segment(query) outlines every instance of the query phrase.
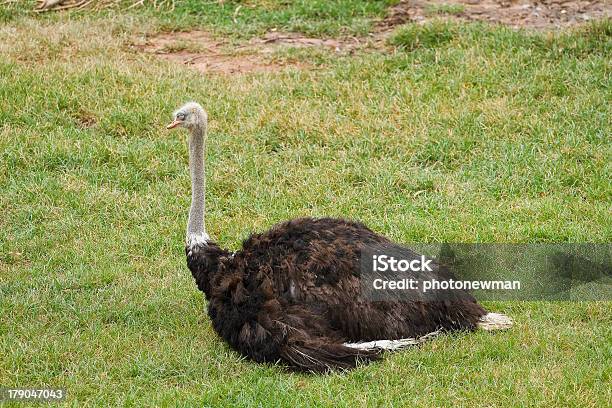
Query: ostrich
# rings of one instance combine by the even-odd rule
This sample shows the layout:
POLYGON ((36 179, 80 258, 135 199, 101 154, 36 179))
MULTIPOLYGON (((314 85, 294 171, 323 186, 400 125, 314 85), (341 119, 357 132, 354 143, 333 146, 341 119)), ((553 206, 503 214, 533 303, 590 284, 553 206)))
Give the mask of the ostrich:
POLYGON ((379 244, 410 253, 414 258, 418 255, 374 232, 361 223, 342 219, 322 218, 299 218, 277 224, 265 233, 253 234, 243 242, 242 249, 233 253, 220 247, 210 239, 205 227, 205 146, 207 131, 207 114, 199 104, 190 101, 175 112, 173 121, 166 128, 183 127, 189 131, 189 164, 192 187, 192 197, 187 226, 185 251, 188 265, 199 290, 204 292, 208 305, 208 315, 217 334, 239 353, 257 362, 281 363, 287 367, 306 372, 323 372, 353 368, 360 362, 366 363, 378 359, 382 351, 395 350, 424 341, 442 331, 459 330, 471 331, 479 327, 494 329, 509 327, 512 321, 505 316, 486 312, 468 292, 459 292, 452 300, 375 302, 368 299, 360 292, 359 257, 362 250, 379 244))

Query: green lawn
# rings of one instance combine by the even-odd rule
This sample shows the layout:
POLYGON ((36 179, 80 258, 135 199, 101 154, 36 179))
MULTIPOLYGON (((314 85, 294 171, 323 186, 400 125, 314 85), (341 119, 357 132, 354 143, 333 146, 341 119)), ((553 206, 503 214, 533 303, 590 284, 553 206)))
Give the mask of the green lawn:
POLYGON ((0 386, 62 386, 68 390, 67 405, 248 406, 611 406, 612 317, 609 302, 498 302, 485 305, 514 317, 516 325, 510 332, 448 335, 351 372, 323 376, 301 375, 243 360, 216 336, 204 311, 205 303, 186 268, 183 245, 190 191, 185 135, 164 130, 174 108, 193 98, 209 109, 207 224, 213 239, 234 250, 248 234, 297 215, 338 216, 358 219, 398 242, 609 242, 612 236, 611 79, 612 24, 610 20, 559 33, 529 33, 477 24, 435 23, 397 28, 388 49, 339 57, 325 50, 300 49, 299 58, 316 60, 317 69, 231 76, 199 73, 133 50, 133 36, 175 28, 201 28, 238 38, 257 34, 271 28, 306 31, 310 35, 359 35, 381 17, 391 1, 348 0, 299 2, 244 1, 238 25, 232 21, 238 3, 175 1, 175 10, 156 13, 152 2, 120 14, 117 10, 31 15, 11 4, 0 8, 0 386))

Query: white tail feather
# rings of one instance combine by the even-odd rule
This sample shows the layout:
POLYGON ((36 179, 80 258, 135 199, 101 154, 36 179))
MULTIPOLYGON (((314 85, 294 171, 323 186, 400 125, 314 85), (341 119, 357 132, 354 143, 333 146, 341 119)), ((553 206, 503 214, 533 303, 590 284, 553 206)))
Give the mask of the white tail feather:
POLYGON ((489 313, 481 317, 478 322, 478 327, 484 330, 490 331, 499 330, 503 330, 512 327, 513 323, 512 319, 505 315, 498 313, 489 313))
MULTIPOLYGON (((344 343, 344 346, 360 350, 377 351, 375 350, 395 351, 403 349, 407 347, 421 344, 440 334, 441 330, 436 331, 417 338, 408 338, 393 340, 379 340, 367 342, 348 343, 344 343)), ((512 327, 513 323, 512 319, 505 315, 498 313, 488 313, 480 318, 477 325, 480 328, 487 331, 502 330, 512 327)))
POLYGON ((417 338, 408 338, 393 340, 379 340, 367 342, 349 343, 344 343, 344 346, 356 349, 374 351, 378 350, 395 351, 411 346, 414 346, 422 343, 440 334, 440 330, 436 331, 417 338))

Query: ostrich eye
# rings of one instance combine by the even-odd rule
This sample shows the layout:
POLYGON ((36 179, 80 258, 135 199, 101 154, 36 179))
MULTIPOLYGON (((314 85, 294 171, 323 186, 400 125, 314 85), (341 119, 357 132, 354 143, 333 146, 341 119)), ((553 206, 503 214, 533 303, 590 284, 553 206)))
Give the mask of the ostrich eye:
POLYGON ((178 113, 176 117, 176 118, 180 120, 184 120, 185 118, 185 114, 183 113, 178 113))

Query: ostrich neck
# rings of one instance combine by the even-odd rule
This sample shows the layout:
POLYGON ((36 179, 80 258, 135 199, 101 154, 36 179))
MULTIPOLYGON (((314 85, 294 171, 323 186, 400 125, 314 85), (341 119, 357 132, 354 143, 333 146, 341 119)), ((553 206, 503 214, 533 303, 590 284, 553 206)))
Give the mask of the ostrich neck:
POLYGON ((189 161, 192 189, 192 197, 187 228, 187 244, 191 245, 205 242, 209 238, 206 232, 204 219, 205 215, 205 159, 204 161, 206 128, 204 127, 197 127, 192 130, 189 140, 189 161))

